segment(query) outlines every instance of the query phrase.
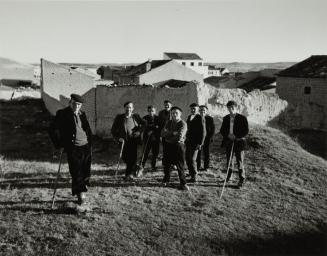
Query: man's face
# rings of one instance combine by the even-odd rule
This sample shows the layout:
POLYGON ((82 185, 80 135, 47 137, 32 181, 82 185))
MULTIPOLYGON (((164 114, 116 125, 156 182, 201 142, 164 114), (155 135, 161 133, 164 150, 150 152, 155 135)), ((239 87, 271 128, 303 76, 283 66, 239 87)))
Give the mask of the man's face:
POLYGON ((70 105, 74 113, 75 111, 75 113, 79 112, 82 106, 82 103, 78 102, 74 101, 76 100, 71 99, 70 105))
POLYGON ((150 116, 154 116, 156 112, 155 108, 148 108, 148 113, 150 116))
POLYGON ((134 109, 133 103, 130 103, 126 105, 125 108, 125 114, 127 115, 131 115, 134 109))
POLYGON ((199 113, 200 111, 201 116, 205 116, 207 113, 207 109, 203 107, 199 109, 199 113))
POLYGON ((177 110, 179 109, 174 109, 171 114, 172 116, 173 121, 177 121, 181 119, 181 113, 182 115, 181 111, 177 110))
POLYGON ((236 109, 234 105, 230 106, 227 107, 230 114, 235 114, 236 113, 236 109))
POLYGON ((172 104, 168 102, 169 103, 164 103, 164 106, 165 110, 169 111, 172 105, 172 104))
POLYGON ((197 113, 198 113, 198 107, 191 107, 190 109, 191 111, 192 116, 193 115, 197 113))

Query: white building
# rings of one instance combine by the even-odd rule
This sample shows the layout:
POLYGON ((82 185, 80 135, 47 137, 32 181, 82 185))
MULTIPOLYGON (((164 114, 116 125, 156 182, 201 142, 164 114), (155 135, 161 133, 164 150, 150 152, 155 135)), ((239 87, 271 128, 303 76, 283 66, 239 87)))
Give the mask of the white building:
POLYGON ((179 63, 189 68, 202 75, 203 77, 204 78, 208 76, 208 67, 204 65, 204 63, 203 59, 196 54, 194 53, 171 53, 165 52, 163 55, 163 59, 166 60, 174 60, 179 63))

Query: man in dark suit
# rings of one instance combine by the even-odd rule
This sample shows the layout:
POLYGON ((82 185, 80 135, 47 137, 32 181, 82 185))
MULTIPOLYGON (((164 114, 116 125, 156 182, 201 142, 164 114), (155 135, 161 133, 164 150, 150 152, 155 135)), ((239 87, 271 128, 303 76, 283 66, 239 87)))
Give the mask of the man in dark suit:
MULTIPOLYGON (((227 107, 230 114, 225 116, 223 119, 222 125, 220 131, 223 137, 222 145, 226 150, 227 165, 230 158, 231 154, 235 154, 237 164, 239 172, 239 181, 238 185, 240 188, 243 184, 245 179, 244 162, 244 151, 246 147, 246 142, 245 137, 249 131, 247 118, 244 116, 236 112, 237 103, 234 101, 230 101, 227 103, 227 107), (233 152, 232 151, 232 145, 234 145, 233 152)), ((227 178, 226 181, 228 182, 231 176, 232 172, 230 170, 227 174, 227 178)))
POLYGON ((186 161, 191 179, 188 181, 193 183, 196 182, 197 168, 197 156, 199 151, 203 146, 206 134, 205 120, 201 116, 198 112, 198 104, 193 103, 190 105, 191 115, 188 116, 187 121, 186 145, 186 161))
POLYGON ((141 135, 144 129, 146 122, 138 114, 134 113, 133 114, 134 106, 133 102, 129 101, 124 104, 125 113, 117 115, 114 120, 111 130, 113 137, 122 143, 124 140, 124 146, 122 154, 122 160, 126 163, 125 180, 133 180, 136 175, 137 159, 137 149, 138 145, 141 141, 141 135))
POLYGON ((212 138, 215 133, 215 126, 213 117, 207 114, 208 110, 207 106, 203 105, 202 104, 199 108, 200 115, 205 119, 206 134, 203 146, 201 150, 199 151, 197 159, 197 163, 198 171, 201 167, 201 161, 202 153, 203 151, 204 161, 204 171, 205 171, 209 168, 210 160, 210 144, 212 140, 212 138))
POLYGON ((159 150, 160 137, 159 118, 156 114, 156 110, 154 106, 150 105, 147 107, 148 115, 144 116, 143 118, 146 122, 146 127, 144 131, 144 141, 143 139, 144 147, 144 155, 142 163, 142 167, 144 168, 146 161, 147 161, 150 150, 152 151, 151 167, 154 172, 156 169, 156 161, 158 156, 159 150))
POLYGON ((91 151, 92 133, 85 113, 81 110, 82 104, 84 101, 80 95, 75 94, 71 94, 71 98, 68 107, 57 111, 56 115, 49 128, 49 135, 56 149, 63 148, 67 154, 69 169, 72 179, 72 194, 77 196, 78 200, 78 204, 82 204, 85 199, 85 193, 88 189, 91 172, 90 173, 91 161, 91 151))
MULTIPOLYGON (((171 120, 171 110, 172 104, 169 100, 165 100, 164 103, 164 109, 160 110, 158 114, 159 120, 159 126, 160 134, 163 129, 166 123, 170 120, 171 120)), ((163 153, 162 162, 163 168, 165 165, 165 156, 167 155, 166 148, 166 142, 164 137, 162 137, 162 149, 163 153)))

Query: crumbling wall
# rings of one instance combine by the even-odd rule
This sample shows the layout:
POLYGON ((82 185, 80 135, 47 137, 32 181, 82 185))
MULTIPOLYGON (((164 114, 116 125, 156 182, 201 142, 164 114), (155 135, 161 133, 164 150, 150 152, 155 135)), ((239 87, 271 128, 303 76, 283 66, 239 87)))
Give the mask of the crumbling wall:
POLYGON ((56 64, 46 60, 41 59, 42 76, 41 91, 41 95, 46 107, 51 114, 54 115, 58 109, 62 108, 68 105, 69 100, 72 93, 76 93, 81 95, 86 102, 83 105, 83 109, 88 117, 92 131, 95 132, 96 117, 95 113, 95 89, 93 79, 93 77, 74 70, 61 65, 56 64))
POLYGON ((192 84, 181 88, 157 88, 136 86, 122 87, 112 87, 98 86, 96 96, 96 106, 97 118, 96 133, 101 136, 107 137, 111 136, 110 131, 113 121, 116 115, 124 112, 123 104, 128 101, 134 101, 134 112, 140 114, 142 117, 147 114, 147 105, 153 105, 157 108, 157 113, 162 109, 164 100, 170 100, 175 105, 183 109, 183 118, 185 119, 189 113, 189 105, 194 102, 198 102, 196 85, 192 84))
POLYGON ((274 120, 274 121, 278 122, 280 116, 287 108, 288 104, 285 100, 281 100, 277 94, 267 93, 257 90, 255 90, 249 93, 241 89, 219 89, 206 84, 200 84, 197 88, 197 93, 199 96, 199 104, 207 104, 209 112, 214 118, 217 124, 219 125, 223 116, 227 115, 228 111, 226 105, 229 100, 235 100, 238 104, 237 111, 247 117, 250 122, 265 125, 274 120))

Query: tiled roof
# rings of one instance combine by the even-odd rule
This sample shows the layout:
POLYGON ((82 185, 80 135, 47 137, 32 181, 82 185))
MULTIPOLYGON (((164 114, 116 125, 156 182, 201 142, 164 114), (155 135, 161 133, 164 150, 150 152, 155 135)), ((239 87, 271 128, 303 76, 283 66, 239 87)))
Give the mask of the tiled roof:
POLYGON ((202 60, 201 56, 200 58, 196 53, 169 53, 165 52, 164 54, 171 59, 188 60, 202 60))
MULTIPOLYGON (((146 66, 149 61, 147 61, 134 67, 129 70, 125 73, 123 74, 126 76, 132 76, 130 75, 136 76, 147 72, 146 70, 146 66)), ((150 70, 154 69, 167 63, 172 60, 152 60, 151 63, 151 68, 150 70)))
POLYGON ((178 88, 183 87, 190 83, 193 83, 191 82, 182 80, 170 79, 170 80, 159 82, 154 84, 155 87, 165 87, 167 86, 171 88, 178 88))
POLYGON ((252 91, 256 89, 262 90, 262 91, 270 89, 276 88, 275 81, 276 83, 276 78, 274 77, 258 77, 254 79, 238 87, 248 92, 252 91))
POLYGON ((287 77, 297 77, 318 78, 326 78, 327 76, 327 55, 314 55, 294 65, 286 69, 285 69, 278 73, 278 76, 287 77))

